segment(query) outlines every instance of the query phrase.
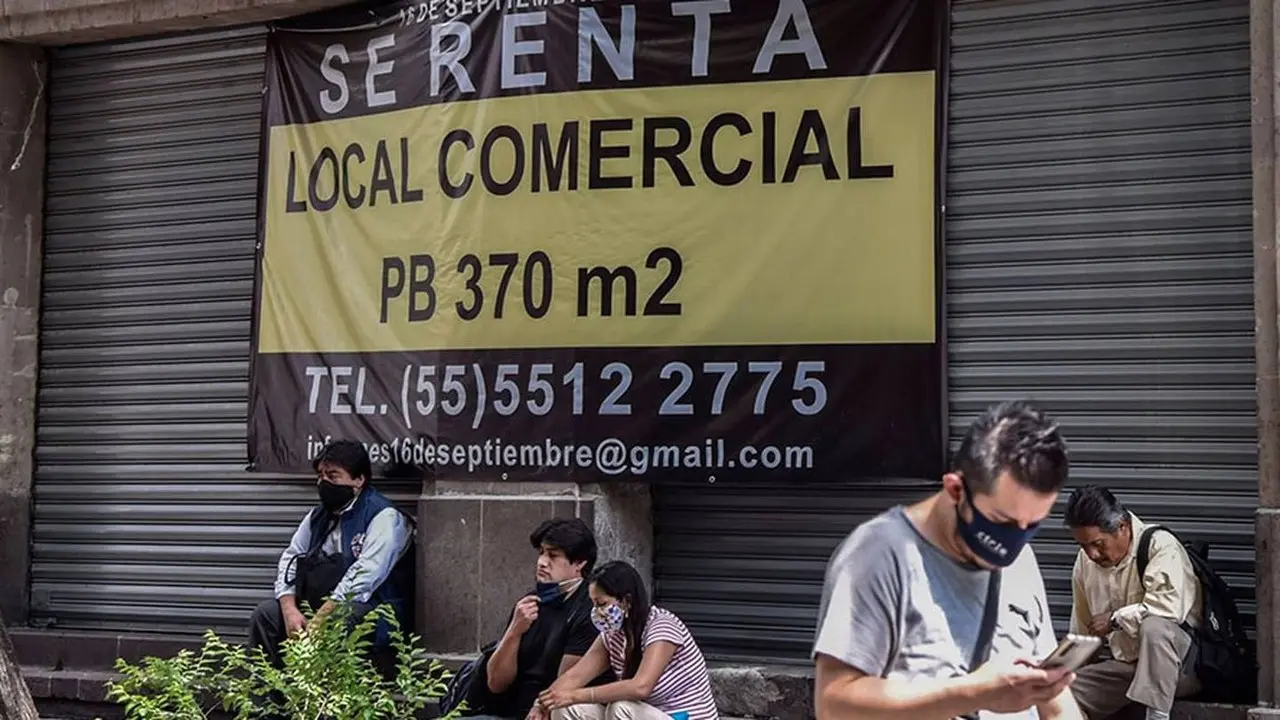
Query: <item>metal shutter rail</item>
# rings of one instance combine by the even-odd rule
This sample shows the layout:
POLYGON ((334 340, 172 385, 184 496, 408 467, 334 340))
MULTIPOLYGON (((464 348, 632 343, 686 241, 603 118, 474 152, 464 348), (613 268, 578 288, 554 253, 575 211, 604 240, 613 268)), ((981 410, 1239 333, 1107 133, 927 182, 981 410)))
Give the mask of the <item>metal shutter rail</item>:
POLYGON ((242 632, 252 606, 270 594, 276 559, 313 497, 309 481, 244 473, 258 162, 265 32, 259 27, 58 50, 51 60, 48 180, 39 393, 32 600, 34 617, 66 628, 199 632, 209 626, 233 635, 242 632))
MULTIPOLYGON (((1140 516, 1212 542, 1211 559, 1239 593, 1253 625, 1254 513, 1257 483, 1251 228, 1249 7, 1247 0, 1035 0, 1031 2, 955 0, 953 15, 947 246, 949 366, 952 435, 957 438, 971 418, 993 400, 1032 396, 1061 417, 1073 449, 1072 483, 1097 482, 1111 486, 1140 516)), ((1070 606, 1070 572, 1075 553, 1057 512, 1036 544, 1058 623, 1064 629, 1070 606)))

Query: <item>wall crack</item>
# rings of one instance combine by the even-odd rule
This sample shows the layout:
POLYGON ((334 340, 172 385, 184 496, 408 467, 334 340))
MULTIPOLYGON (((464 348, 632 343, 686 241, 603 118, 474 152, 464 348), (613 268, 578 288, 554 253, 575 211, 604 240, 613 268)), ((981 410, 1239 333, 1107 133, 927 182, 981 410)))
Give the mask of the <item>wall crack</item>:
POLYGON ((10 172, 15 172, 20 168, 31 139, 34 128, 34 124, 37 117, 45 88, 45 82, 39 62, 33 61, 31 67, 36 77, 38 84, 36 93, 33 99, 26 125, 23 134, 23 139, 16 156, 9 168, 10 172))

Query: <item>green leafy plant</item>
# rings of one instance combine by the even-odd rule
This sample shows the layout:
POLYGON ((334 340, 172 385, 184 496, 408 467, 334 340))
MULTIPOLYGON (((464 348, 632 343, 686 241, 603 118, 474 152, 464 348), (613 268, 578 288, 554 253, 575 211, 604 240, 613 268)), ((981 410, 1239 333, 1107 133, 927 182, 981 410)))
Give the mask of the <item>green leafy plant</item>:
MULTIPOLYGON (((285 641, 282 647, 282 668, 275 667, 261 650, 228 643, 209 630, 199 651, 184 650, 171 658, 146 658, 136 665, 118 659, 116 667, 122 678, 108 684, 108 699, 121 705, 130 720, 202 720, 216 713, 240 720, 267 718, 286 720, 403 720, 414 717, 429 701, 443 696, 451 673, 438 663, 429 659, 414 635, 406 637, 389 606, 380 606, 353 623, 350 605, 341 604, 322 622, 309 621, 307 631, 285 641), (370 656, 374 628, 378 620, 387 620, 391 629, 387 664, 395 663, 386 673, 376 667, 370 656)), ((460 714, 461 707, 442 719, 452 720, 460 714)))

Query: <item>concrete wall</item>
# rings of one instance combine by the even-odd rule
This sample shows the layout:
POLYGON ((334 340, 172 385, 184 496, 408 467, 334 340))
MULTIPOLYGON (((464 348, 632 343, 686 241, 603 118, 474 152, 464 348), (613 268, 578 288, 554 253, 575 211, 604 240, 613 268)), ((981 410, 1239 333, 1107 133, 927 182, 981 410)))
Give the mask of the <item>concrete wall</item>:
POLYGON ((621 558, 635 565, 651 589, 653 541, 648 486, 625 483, 595 486, 570 483, 481 483, 462 481, 426 482, 419 504, 419 586, 418 629, 431 653, 446 656, 470 655, 499 638, 506 627, 513 604, 533 587, 536 554, 528 538, 540 522, 555 517, 579 517, 594 529, 599 547, 599 563, 621 558))
POLYGON ((45 148, 46 66, 41 49, 0 43, 0 579, 0 612, 8 623, 25 622, 30 550, 30 530, 37 365, 37 347, 42 250, 45 148))
POLYGON ((1259 458, 1259 494, 1255 525, 1258 619, 1259 703, 1273 706, 1280 698, 1280 629, 1277 614, 1280 598, 1280 471, 1280 337, 1277 290, 1277 229, 1278 200, 1277 195, 1277 134, 1280 130, 1277 120, 1277 54, 1280 50, 1276 28, 1280 19, 1274 0, 1251 0, 1252 164, 1253 168, 1255 333, 1257 374, 1259 458))
POLYGON ((154 35, 191 29, 254 23, 297 15, 343 4, 346 0, 3 0, 0 4, 0 40, 47 45, 59 45, 154 35))

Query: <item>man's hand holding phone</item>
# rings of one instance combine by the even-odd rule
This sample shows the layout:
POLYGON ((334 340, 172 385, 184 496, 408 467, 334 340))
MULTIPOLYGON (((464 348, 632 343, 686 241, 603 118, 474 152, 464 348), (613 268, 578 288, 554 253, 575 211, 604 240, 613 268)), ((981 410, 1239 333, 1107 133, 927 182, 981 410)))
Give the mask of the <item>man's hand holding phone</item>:
POLYGON ((1017 713, 1049 702, 1059 696, 1075 678, 1074 671, 1065 667, 1046 669, 1038 668, 1030 660, 1021 660, 1012 666, 986 665, 970 675, 976 691, 976 699, 979 706, 987 710, 998 713, 1017 713))
POLYGON ((1072 634, 1066 636, 1049 656, 1036 666, 1042 669, 1064 667, 1073 671, 1082 667, 1087 664, 1103 643, 1100 637, 1089 635, 1080 635, 1072 634))

